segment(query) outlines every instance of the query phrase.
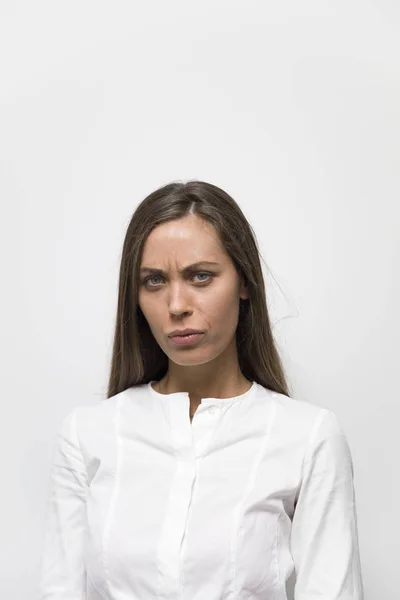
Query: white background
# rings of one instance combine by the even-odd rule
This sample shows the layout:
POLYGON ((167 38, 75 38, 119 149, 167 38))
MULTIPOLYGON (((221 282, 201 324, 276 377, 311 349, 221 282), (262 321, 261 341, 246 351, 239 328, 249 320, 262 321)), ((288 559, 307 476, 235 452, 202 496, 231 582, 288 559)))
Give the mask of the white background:
POLYGON ((334 410, 346 432, 353 455, 360 544, 366 600, 399 599, 399 371, 400 5, 396 0, 259 2, 230 0, 114 2, 2 1, 0 7, 1 111, 0 115, 1 281, 1 448, 0 597, 9 600, 33 599, 36 595, 50 469, 56 431, 63 417, 76 405, 96 403, 105 398, 116 307, 119 260, 126 228, 137 204, 152 190, 172 180, 204 179, 225 189, 239 203, 256 232, 263 258, 272 319, 294 397, 334 410))

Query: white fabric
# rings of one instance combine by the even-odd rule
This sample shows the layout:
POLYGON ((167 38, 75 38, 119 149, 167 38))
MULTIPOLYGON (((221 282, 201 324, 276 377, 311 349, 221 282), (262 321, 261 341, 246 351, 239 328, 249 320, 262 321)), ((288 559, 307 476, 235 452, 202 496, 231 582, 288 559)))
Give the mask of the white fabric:
POLYGON ((150 382, 124 391, 96 405, 79 405, 63 420, 58 435, 47 511, 39 600, 287 600, 286 583, 294 568, 296 573, 295 600, 363 600, 363 589, 359 554, 352 457, 347 440, 334 413, 323 408, 273 392, 254 382, 246 394, 228 399, 204 398, 190 423, 188 393, 161 394, 155 391, 150 382))

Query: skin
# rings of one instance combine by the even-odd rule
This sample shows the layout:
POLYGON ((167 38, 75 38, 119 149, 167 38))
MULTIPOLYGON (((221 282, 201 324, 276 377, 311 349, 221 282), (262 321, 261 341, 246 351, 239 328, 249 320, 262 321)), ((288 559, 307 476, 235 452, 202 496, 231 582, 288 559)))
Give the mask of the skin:
POLYGON ((248 298, 248 290, 236 271, 233 263, 223 247, 213 226, 194 214, 180 219, 159 225, 149 234, 142 253, 139 296, 139 305, 157 342, 168 358, 168 372, 153 388, 160 393, 167 394, 184 391, 190 394, 190 412, 193 416, 203 397, 228 398, 243 394, 250 388, 251 382, 244 377, 239 366, 235 339, 239 313, 239 300, 248 298), (197 329, 205 332, 195 346, 176 346, 167 336, 172 330, 185 328, 197 329), (201 265, 191 273, 181 273, 180 269, 203 260, 217 262, 217 266, 201 265), (141 271, 145 267, 163 269, 164 275, 141 271), (144 278, 151 278, 144 284, 144 278))

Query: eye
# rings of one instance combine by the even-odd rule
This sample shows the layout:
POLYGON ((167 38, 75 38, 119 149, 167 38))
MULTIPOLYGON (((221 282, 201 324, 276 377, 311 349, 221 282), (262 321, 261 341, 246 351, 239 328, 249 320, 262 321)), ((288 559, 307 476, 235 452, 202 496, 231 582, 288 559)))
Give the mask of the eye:
POLYGON ((210 277, 211 278, 212 278, 212 274, 203 272, 195 274, 198 276, 199 275, 205 275, 209 278, 205 280, 202 280, 202 282, 208 281, 210 277))
POLYGON ((157 279, 158 276, 150 276, 146 278, 142 281, 142 284, 147 285, 149 281, 153 279, 157 279))
MULTIPOLYGON (((161 278, 163 277, 154 275, 155 276, 149 276, 142 281, 143 286, 144 285, 148 285, 150 287, 156 287, 157 284, 153 285, 148 283, 152 280, 163 279, 161 278)), ((210 273, 204 272, 200 272, 195 274, 194 273, 193 277, 197 277, 203 275, 207 276, 207 279, 203 279, 198 283, 208 283, 209 280, 214 276, 210 273)))

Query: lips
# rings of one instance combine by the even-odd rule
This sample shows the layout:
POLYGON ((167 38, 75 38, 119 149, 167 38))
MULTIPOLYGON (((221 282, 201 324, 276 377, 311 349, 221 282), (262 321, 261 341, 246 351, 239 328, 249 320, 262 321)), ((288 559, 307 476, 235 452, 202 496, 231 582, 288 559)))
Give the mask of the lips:
POLYGON ((187 330, 180 330, 182 331, 176 330, 169 334, 169 337, 175 337, 177 336, 182 337, 188 335, 199 334, 204 332, 199 330, 185 329, 187 330))
POLYGON ((170 337, 171 340, 173 344, 182 345, 186 345, 184 346, 196 344, 202 337, 204 334, 204 332, 199 332, 197 333, 188 334, 182 335, 174 335, 170 337))

